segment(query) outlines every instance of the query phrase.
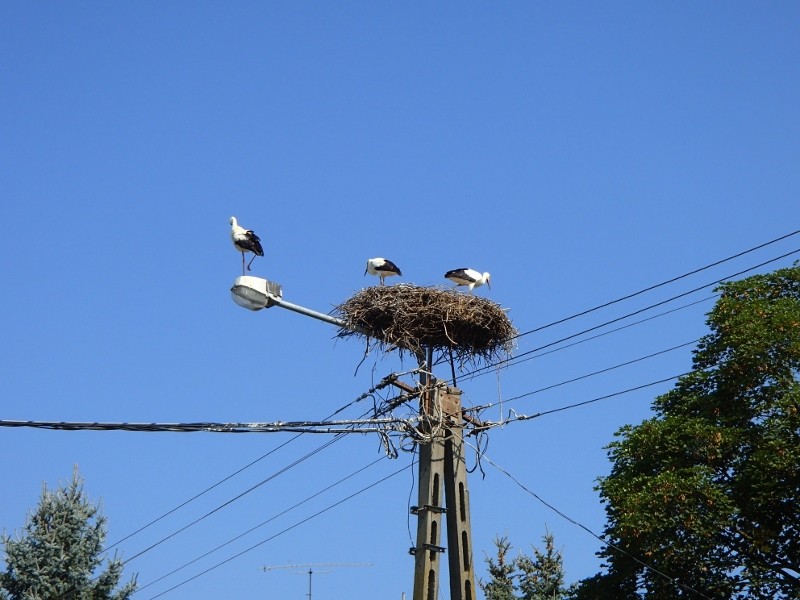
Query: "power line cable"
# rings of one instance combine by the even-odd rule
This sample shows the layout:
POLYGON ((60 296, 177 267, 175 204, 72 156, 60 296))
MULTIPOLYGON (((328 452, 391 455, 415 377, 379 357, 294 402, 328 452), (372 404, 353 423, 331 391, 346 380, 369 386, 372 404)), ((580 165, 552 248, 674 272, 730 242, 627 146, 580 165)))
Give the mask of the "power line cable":
POLYGON ((614 365, 563 381, 540 388, 503 400, 503 403, 509 403, 519 399, 557 388, 572 383, 628 366, 692 345, 697 343, 701 338, 677 345, 643 356, 614 365))
MULTIPOLYGON (((533 497, 543 505, 567 521, 580 528, 605 545, 622 554, 630 558, 646 569, 659 576, 669 581, 674 585, 686 590, 708 600, 713 600, 701 592, 679 581, 640 559, 622 548, 608 541, 583 524, 569 516, 545 500, 535 492, 527 487, 515 477, 507 470, 501 467, 484 454, 482 454, 482 460, 484 460, 501 472, 523 490, 533 497)), ((476 451, 478 449, 472 446, 476 451)))
MULTIPOLYGON (((343 438, 346 434, 340 433, 318 448, 308 453, 287 466, 220 505, 205 514, 154 543, 122 562, 123 566, 159 546, 165 542, 197 524, 229 505, 257 489, 269 481, 299 464, 343 438)), ((119 541, 114 544, 115 546, 171 513, 190 502, 191 499, 179 506, 119 541)), ((270 454, 294 440, 303 433, 300 433, 263 456, 261 458, 270 454)), ((59 596, 58 600, 62 600, 69 597, 75 590, 73 588, 66 591, 59 596)), ((215 487, 219 482, 193 497, 197 498, 215 487)), ((100 576, 96 576, 92 581, 96 581, 100 576)), ((261 459, 256 459, 251 465, 261 459)), ((241 472, 246 466, 236 472, 241 472)))
MULTIPOLYGON (((517 421, 525 421, 587 405, 609 399, 671 381, 689 375, 695 371, 688 371, 681 374, 675 375, 644 384, 579 402, 574 403, 557 408, 539 412, 531 415, 516 415, 499 423, 490 422, 483 422, 483 426, 488 427, 498 426, 517 421)), ((484 410, 495 406, 494 402, 482 405, 463 410, 466 412, 472 412, 484 410)))
MULTIPOLYGON (((257 489, 264 484, 316 454, 342 438, 346 433, 338 433, 333 439, 265 479, 186 525, 161 539, 123 562, 125 564, 139 557, 200 522, 239 499, 257 489)), ((336 410, 331 416, 337 414, 349 406, 368 397, 374 392, 389 385, 401 375, 393 374, 385 378, 371 390, 365 393, 341 408, 336 410)), ((298 438, 303 433, 299 433, 288 441, 236 472, 237 473, 298 438)), ((218 484, 214 485, 194 497, 195 498, 210 490, 218 484)), ((179 508, 177 508, 150 523, 155 522, 179 508)), ((123 539, 127 538, 144 529, 143 527, 123 539)), ((186 505, 190 500, 180 506, 186 505)), ((361 416, 367 415, 369 411, 361 416)), ((62 597, 66 597, 65 593, 62 597)))
POLYGON ((261 527, 288 513, 313 499, 318 497, 351 478, 363 472, 377 463, 386 459, 386 456, 382 456, 377 459, 342 478, 278 513, 223 543, 187 562, 182 565, 144 585, 137 587, 137 593, 171 576, 206 557, 251 533, 261 527))
POLYGON ((298 434, 279 445, 210 486, 199 492, 185 501, 127 535, 108 547, 107 549, 113 548, 125 541, 138 534, 201 497, 207 493, 238 475, 279 450, 289 444, 302 434, 298 434))
POLYGON ((170 539, 192 527, 224 508, 284 473, 335 443, 343 438, 345 434, 338 434, 330 440, 319 447, 307 453, 303 456, 242 492, 199 517, 193 521, 175 531, 122 562, 126 564, 148 552, 170 539))
MULTIPOLYGON (((725 277, 687 291, 605 322, 525 352, 513 358, 516 359, 580 336, 618 322, 699 291, 767 265, 800 252, 800 248, 758 264, 725 277)), ((465 374, 465 378, 509 363, 513 359, 504 359, 483 366, 465 374)), ((543 329, 550 326, 590 312, 595 309, 590 309, 574 316, 566 318, 527 332, 523 335, 543 329)), ((615 302, 610 302, 595 308, 601 308, 615 302)))
POLYGON ((516 339, 554 326, 632 298, 688 277, 763 248, 798 234, 800 230, 796 230, 792 232, 753 247, 738 253, 680 275, 645 288, 585 310, 516 335, 511 339, 516 339))
MULTIPOLYGON (((520 356, 510 359, 505 366, 509 367, 573 347, 642 324, 670 314, 708 301, 719 296, 719 294, 714 294, 707 297, 651 316, 613 329, 554 348, 548 350, 537 354, 526 353, 525 357, 520 356)), ((489 372, 487 371, 473 375, 473 378, 484 375, 489 372)), ((536 352, 535 348, 532 352, 536 352)))
MULTIPOLYGON (((107 549, 113 548, 125 541, 138 534, 201 497, 212 490, 233 478, 294 441, 303 434, 299 433, 291 438, 225 477, 191 497, 177 506, 167 511, 111 545, 107 549)), ((404 374, 413 373, 417 370, 413 370, 406 373, 400 374, 393 373, 383 379, 371 389, 329 415, 326 420, 330 419, 346 408, 368 397, 372 394, 387 386, 404 374)))
MULTIPOLYGON (((330 440, 318 448, 312 451, 234 497, 161 539, 123 562, 124 565, 135 559, 209 517, 229 505, 294 467, 343 438, 347 433, 338 433, 330 440)), ((369 392, 362 395, 354 401, 335 411, 332 416, 340 412, 347 407, 370 396, 372 392, 387 386, 397 379, 397 375, 393 374, 384 379, 369 392)), ((302 434, 302 432, 290 439, 287 443, 291 442, 302 434)), ((362 413, 362 417, 370 412, 362 413)))
POLYGON ((375 482, 365 487, 305 518, 279 532, 212 566, 202 571, 166 590, 165 590, 147 600, 153 600, 166 594, 232 561, 280 536, 350 500, 370 489, 377 486, 391 478, 414 466, 415 462, 412 462, 375 482))
MULTIPOLYGON (((302 462, 302 461, 326 448, 346 434, 344 433, 339 433, 330 441, 273 475, 226 502, 192 522, 155 543, 137 554, 126 560, 123 564, 131 561, 192 526, 198 523, 209 516, 259 487, 271 479, 302 462)), ((377 390, 387 386, 398 379, 402 374, 393 374, 385 378, 371 390, 334 412, 331 416, 337 414, 346 408, 368 397, 377 390)), ((219 547, 204 555, 209 554, 219 548, 219 547)), ((418 371, 417 369, 404 374, 418 371)), ((221 547, 231 542, 225 542, 221 547)), ((291 441, 300 435, 298 434, 291 441)), ((364 413, 362 417, 367 414, 369 413, 364 413)), ((252 529, 244 534, 249 533, 252 529)), ((177 571, 184 567, 180 567, 177 571)))
MULTIPOLYGON (((256 489, 274 477, 298 464, 314 454, 326 448, 346 434, 340 432, 336 437, 284 469, 264 480, 190 523, 122 562, 125 564, 135 559, 196 524, 256 489)), ((299 433, 287 441, 220 481, 199 493, 175 508, 165 513, 107 548, 108 549, 135 535, 201 496, 246 469, 298 438, 303 434, 299 433)), ((389 385, 398 379, 402 375, 415 372, 420 369, 417 369, 401 374, 393 373, 386 377, 369 391, 335 411, 328 418, 332 417, 348 407, 370 396, 375 392, 389 385)), ((67 598, 74 589, 70 589, 62 594, 59 599, 67 598)), ((362 413, 362 418, 370 412, 362 413)))
POLYGON ((0 420, 0 427, 14 428, 25 427, 54 430, 73 431, 83 430, 108 431, 195 433, 306 433, 318 434, 343 433, 355 433, 359 434, 381 432, 408 422, 408 419, 390 418, 381 418, 315 422, 307 421, 298 422, 250 423, 215 423, 211 422, 195 423, 140 423, 118 422, 70 422, 0 420))

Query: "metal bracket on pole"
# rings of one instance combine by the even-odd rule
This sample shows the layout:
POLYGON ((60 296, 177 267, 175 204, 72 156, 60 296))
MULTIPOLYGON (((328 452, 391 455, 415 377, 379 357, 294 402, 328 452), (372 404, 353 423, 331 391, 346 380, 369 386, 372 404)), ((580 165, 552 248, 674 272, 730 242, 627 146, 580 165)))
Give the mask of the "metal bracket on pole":
MULTIPOLYGON (((442 553, 446 553, 446 548, 442 546, 438 546, 430 544, 423 544, 423 550, 433 552, 442 553)), ((409 554, 417 556, 416 555, 420 548, 414 547, 409 548, 409 554)))
POLYGON ((410 511, 412 514, 417 515, 424 511, 430 511, 438 513, 446 513, 446 508, 438 506, 433 506, 427 505, 422 507, 416 506, 411 506, 410 511))

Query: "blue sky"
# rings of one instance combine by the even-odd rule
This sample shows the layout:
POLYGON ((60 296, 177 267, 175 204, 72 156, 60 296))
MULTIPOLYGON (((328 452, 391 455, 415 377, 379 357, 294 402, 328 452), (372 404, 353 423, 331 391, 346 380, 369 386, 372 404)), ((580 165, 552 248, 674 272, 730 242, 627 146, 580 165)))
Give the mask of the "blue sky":
MULTIPOLYGON (((326 313, 372 281, 362 276, 367 257, 388 256, 403 269, 403 282, 442 286, 445 270, 465 266, 492 271, 492 288, 477 291, 506 307, 517 329, 526 332, 798 230, 800 136, 799 7, 794 3, 424 3, 86 2, 82 3, 4 3, 0 8, 0 172, 4 305, 0 357, 3 420, 131 422, 256 422, 323 418, 358 397, 386 374, 415 366, 392 355, 363 357, 363 343, 335 339, 332 326, 276 308, 254 314, 233 304, 229 290, 241 267, 228 235, 231 214, 260 235, 267 255, 255 261, 253 274, 282 283, 286 300, 326 313)), ((383 460, 378 438, 351 434, 277 476, 284 468, 332 439, 326 435, 93 432, 2 428, 0 445, 7 464, 0 525, 12 534, 37 502, 43 481, 55 488, 78 464, 91 499, 102 501, 112 544, 249 464, 245 470, 115 548, 127 559, 158 543, 125 566, 144 586, 261 523, 259 529, 136 593, 136 599, 164 598, 303 597, 308 581, 291 569, 261 570, 264 565, 370 563, 370 567, 318 567, 313 597, 398 598, 412 592, 409 504, 416 504, 413 469, 372 485, 411 463, 412 454, 383 460), (168 536, 260 483, 265 482, 178 535, 168 536), (279 513, 346 477, 341 484, 286 514, 279 513), (199 573, 263 541, 262 545, 192 580, 199 573), (305 519, 364 488, 370 488, 313 519, 305 519)), ((711 299, 642 324, 459 383, 467 406, 494 404, 484 419, 546 411, 671 377, 691 368, 691 346, 498 406, 501 401, 695 340, 705 333, 711 299)), ((490 431, 486 456, 559 510, 599 534, 605 516, 593 486, 610 469, 604 449, 620 426, 647 418, 652 398, 670 388, 670 382, 490 431)), ((469 479, 477 575, 498 534, 526 552, 549 530, 564 553, 569 582, 597 572, 600 542, 544 506, 485 460, 469 479)), ((795 236, 701 273, 517 340, 519 355, 800 248, 795 236)), ((712 296, 709 288, 642 314, 636 320, 712 296)), ((357 403, 342 414, 355 419, 369 407, 357 403)), ((795 254, 756 271, 791 265, 795 254)))

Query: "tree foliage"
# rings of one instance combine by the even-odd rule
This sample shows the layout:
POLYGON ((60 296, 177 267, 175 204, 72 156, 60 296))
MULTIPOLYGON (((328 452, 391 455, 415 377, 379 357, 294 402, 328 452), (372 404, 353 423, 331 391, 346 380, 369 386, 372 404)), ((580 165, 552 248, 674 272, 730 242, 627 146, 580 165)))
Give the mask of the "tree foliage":
POLYGON ((486 558, 490 579, 487 583, 479 582, 487 600, 516 600, 514 578, 516 569, 513 558, 510 562, 508 558, 508 553, 511 548, 510 542, 504 536, 503 538, 497 537, 494 541, 497 551, 497 555, 496 560, 490 556, 486 558))
POLYGON ((4 600, 39 600, 52 599, 75 600, 127 600, 136 588, 135 578, 115 592, 122 575, 123 565, 121 560, 115 557, 109 561, 104 572, 96 573, 105 559, 103 548, 106 532, 106 521, 97 507, 89 502, 83 491, 83 482, 76 469, 70 482, 53 492, 44 487, 38 506, 30 515, 22 532, 14 539, 4 534, 2 540, 5 551, 6 571, 0 574, 0 598, 4 600))
POLYGON ((548 533, 543 536, 544 550, 534 547, 532 556, 521 553, 514 559, 509 560, 508 555, 512 544, 504 537, 493 540, 497 550, 496 558, 486 557, 490 578, 489 582, 479 582, 487 600, 565 600, 568 596, 568 591, 564 586, 563 555, 555 549, 553 536, 548 533))
POLYGON ((613 466, 610 475, 600 480, 598 488, 607 510, 606 538, 629 555, 608 547, 599 553, 605 561, 605 571, 581 583, 579 598, 661 599, 694 598, 734 599, 775 600, 800 597, 800 384, 800 266, 721 285, 721 296, 708 317, 709 332, 694 351, 693 372, 679 380, 674 389, 654 401, 655 417, 639 425, 622 427, 608 449, 613 466), (631 557, 648 564, 648 569, 631 557))

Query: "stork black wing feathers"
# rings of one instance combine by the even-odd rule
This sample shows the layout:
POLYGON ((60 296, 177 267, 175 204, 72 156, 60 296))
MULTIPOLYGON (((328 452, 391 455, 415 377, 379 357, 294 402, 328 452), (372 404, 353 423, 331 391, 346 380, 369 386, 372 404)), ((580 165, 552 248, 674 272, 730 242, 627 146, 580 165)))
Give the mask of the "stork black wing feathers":
POLYGON ((235 245, 243 251, 249 251, 259 256, 264 256, 264 252, 260 242, 260 239, 253 231, 249 230, 245 232, 245 238, 235 242, 235 245))

